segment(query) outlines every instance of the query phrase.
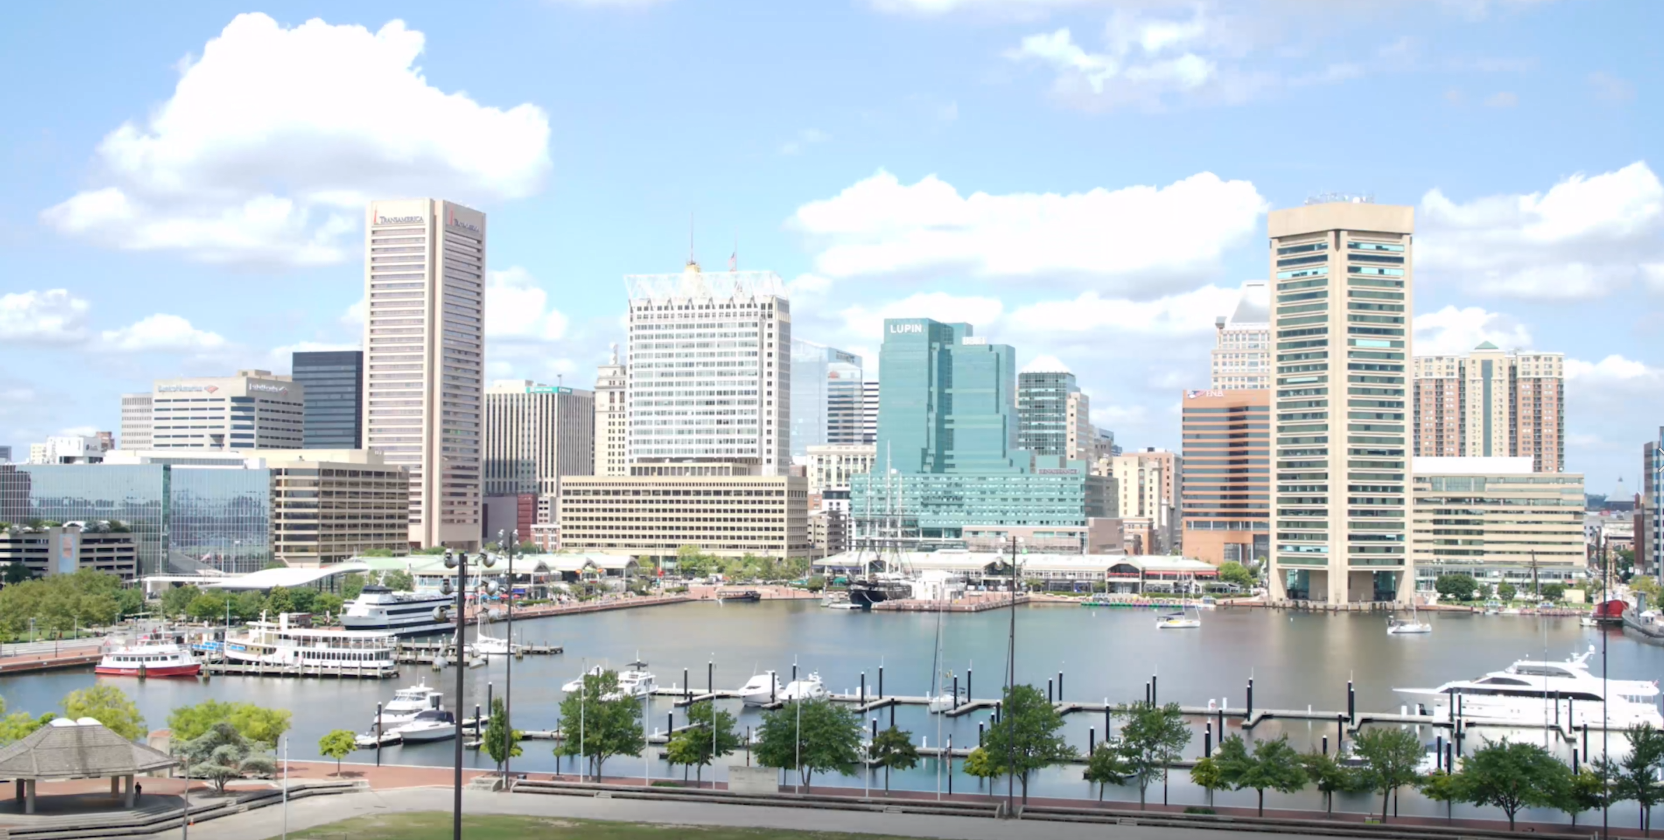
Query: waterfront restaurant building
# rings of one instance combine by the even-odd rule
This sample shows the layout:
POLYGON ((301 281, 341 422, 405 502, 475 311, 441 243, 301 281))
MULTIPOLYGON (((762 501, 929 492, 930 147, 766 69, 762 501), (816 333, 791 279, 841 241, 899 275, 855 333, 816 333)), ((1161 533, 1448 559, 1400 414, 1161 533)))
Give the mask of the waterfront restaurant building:
MULTIPOLYGON (((1017 560, 1022 579, 1051 591, 1093 592, 1098 591, 1132 595, 1167 594, 1205 587, 1218 578, 1215 566, 1195 559, 1173 556, 1131 556, 1115 554, 1018 553, 1017 560)), ((936 571, 962 575, 969 588, 1003 589, 1008 576, 1005 564, 1011 560, 1009 553, 989 551, 940 550, 936 551, 907 551, 884 555, 877 565, 883 570, 920 574, 936 571)), ((815 561, 814 566, 825 575, 861 576, 874 558, 871 552, 852 551, 815 561)))
POLYGON ((1411 515, 1411 554, 1418 590, 1432 590, 1438 575, 1458 573, 1471 574, 1482 583, 1510 582, 1528 592, 1533 583, 1572 583, 1587 576, 1584 480, 1580 474, 1534 472, 1534 457, 1529 455, 1505 457, 1419 457, 1412 460, 1414 476, 1411 515))

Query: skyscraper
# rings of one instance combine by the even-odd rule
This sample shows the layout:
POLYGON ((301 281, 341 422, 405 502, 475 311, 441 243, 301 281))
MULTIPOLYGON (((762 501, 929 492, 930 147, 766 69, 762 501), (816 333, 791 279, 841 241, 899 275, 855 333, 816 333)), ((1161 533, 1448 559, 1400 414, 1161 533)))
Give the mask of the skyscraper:
POLYGON ((304 386, 304 413, 303 448, 350 450, 363 448, 362 425, 363 421, 364 355, 361 350, 343 351, 294 352, 292 358, 292 374, 294 381, 304 386))
POLYGON ((1212 353, 1212 390, 1266 389, 1270 387, 1270 332, 1269 293, 1265 281, 1249 281, 1243 284, 1238 303, 1229 318, 1222 316, 1216 320, 1216 346, 1212 353))
POLYGON ((1563 353, 1505 353, 1487 340, 1466 355, 1415 356, 1413 360, 1414 382, 1414 454, 1419 457, 1531 457, 1535 472, 1561 472, 1564 467, 1564 414, 1563 353))
POLYGON ((859 419, 858 412, 862 383, 862 359, 855 354, 795 337, 791 342, 791 456, 805 457, 809 446, 859 443, 859 419))
POLYGON ((769 271, 704 272, 692 261, 680 274, 634 275, 625 277, 629 299, 629 448, 631 463, 744 464, 754 475, 788 476, 791 403, 791 321, 789 304, 778 276, 769 271))
POLYGON ((629 474, 629 417, 627 397, 627 368, 619 360, 616 343, 611 348, 610 363, 598 367, 594 392, 593 451, 594 474, 600 476, 624 476, 629 474))
POLYGON ((1409 431, 1406 425, 1407 367, 1412 348, 1407 319, 1411 307, 1413 208, 1340 200, 1269 213, 1270 271, 1276 285, 1271 325, 1275 347, 1275 497, 1270 584, 1272 598, 1346 603, 1408 599, 1413 579, 1407 549, 1409 431))
POLYGON ((287 375, 276 375, 264 370, 240 370, 235 376, 186 378, 155 380, 152 396, 151 448, 235 450, 300 448, 303 438, 304 388, 287 375))
POLYGON ((1186 392, 1182 401, 1183 459, 1181 496, 1182 510, 1182 554, 1218 565, 1231 560, 1245 564, 1269 555, 1270 511, 1269 451, 1270 431, 1270 390, 1212 390, 1186 392))
POLYGON ((1017 376, 1017 446, 1042 455, 1064 456, 1073 459, 1087 457, 1071 448, 1071 444, 1083 437, 1080 431, 1072 427, 1072 421, 1085 422, 1079 410, 1071 411, 1071 401, 1082 397, 1073 374, 1053 357, 1042 357, 1027 365, 1017 376))
POLYGON ((880 382, 875 379, 863 379, 861 393, 861 434, 860 443, 869 444, 875 443, 877 438, 879 402, 880 400, 880 382))
POLYGON ((593 392, 545 385, 523 380, 493 382, 485 392, 484 493, 487 497, 529 495, 541 497, 557 495, 561 476, 594 474, 594 425, 596 414, 593 392))
POLYGON ((409 538, 413 545, 476 548, 481 536, 481 449, 482 445, 484 272, 486 267, 486 218, 483 213, 442 199, 374 201, 369 208, 366 230, 366 298, 368 302, 364 343, 367 367, 364 419, 365 446, 383 451, 387 463, 404 466, 410 475, 411 505, 409 538))

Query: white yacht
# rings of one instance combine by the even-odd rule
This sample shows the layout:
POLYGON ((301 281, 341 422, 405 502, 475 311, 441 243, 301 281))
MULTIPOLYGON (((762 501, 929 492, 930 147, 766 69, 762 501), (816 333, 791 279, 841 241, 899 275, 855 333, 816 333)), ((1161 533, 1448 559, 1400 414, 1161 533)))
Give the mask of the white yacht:
POLYGON ((630 664, 630 670, 618 673, 618 692, 607 695, 605 699, 616 699, 623 697, 638 699, 652 694, 656 687, 655 675, 645 670, 647 663, 638 659, 630 664))
POLYGON ((772 671, 762 674, 754 675, 738 692, 740 698, 745 706, 760 706, 768 704, 779 699, 782 687, 777 674, 772 671))
POLYGON ((454 632, 456 625, 448 618, 443 622, 436 617, 439 609, 454 610, 454 597, 437 593, 423 594, 408 592, 397 592, 378 584, 364 586, 358 597, 344 605, 340 619, 343 627, 350 630, 372 630, 387 631, 399 636, 422 636, 454 632))
MULTIPOLYGON (((381 713, 381 724, 385 732, 395 725, 406 723, 414 719, 419 712, 441 709, 443 695, 437 690, 426 685, 424 681, 414 686, 398 689, 392 700, 383 705, 381 713)), ((373 728, 375 721, 371 722, 373 728)))
POLYGON ((562 685, 561 690, 565 693, 577 693, 582 689, 584 676, 601 676, 605 671, 604 666, 598 664, 585 671, 582 675, 562 685))
POLYGON ((285 613, 274 623, 262 620, 249 623, 244 631, 229 638, 225 646, 225 656, 230 662, 278 665, 321 666, 331 668, 395 668, 395 635, 385 631, 316 629, 289 627, 289 614, 285 613))
POLYGON ((1438 718, 1449 718, 1455 698, 1460 696, 1463 718, 1477 723, 1538 724, 1549 714, 1575 725, 1602 723, 1603 715, 1613 728, 1645 723, 1664 728, 1664 716, 1657 705, 1660 694, 1657 682, 1611 679, 1605 681, 1590 672, 1587 661, 1594 651, 1592 645, 1588 651, 1558 662, 1519 660, 1503 671, 1491 672, 1477 679, 1452 681, 1432 689, 1394 689, 1400 693, 1425 699, 1420 705, 1438 718), (1561 707, 1558 716, 1548 704, 1557 700, 1561 707))
POLYGON ((388 730, 388 734, 398 736, 403 743, 416 743, 445 740, 455 737, 456 731, 456 722, 452 713, 441 708, 419 712, 413 720, 388 730))
POLYGON ((788 702, 802 699, 813 700, 828 698, 831 694, 825 687, 817 671, 811 672, 804 678, 791 681, 780 693, 780 699, 788 702))
POLYGON ((482 611, 478 622, 475 639, 471 647, 472 652, 482 656, 508 656, 520 645, 511 645, 508 639, 488 634, 485 629, 485 615, 482 611))

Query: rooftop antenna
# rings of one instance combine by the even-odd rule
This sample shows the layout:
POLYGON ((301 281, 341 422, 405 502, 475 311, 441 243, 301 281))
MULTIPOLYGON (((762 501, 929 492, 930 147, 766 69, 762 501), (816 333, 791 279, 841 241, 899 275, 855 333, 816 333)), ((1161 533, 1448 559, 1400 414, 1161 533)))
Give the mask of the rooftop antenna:
POLYGON ((730 272, 736 272, 738 264, 737 261, 737 232, 734 237, 734 243, 732 252, 730 258, 728 268, 730 272))
POLYGON ((694 214, 690 210, 689 219, 689 243, 687 265, 692 266, 696 265, 694 254, 694 214))

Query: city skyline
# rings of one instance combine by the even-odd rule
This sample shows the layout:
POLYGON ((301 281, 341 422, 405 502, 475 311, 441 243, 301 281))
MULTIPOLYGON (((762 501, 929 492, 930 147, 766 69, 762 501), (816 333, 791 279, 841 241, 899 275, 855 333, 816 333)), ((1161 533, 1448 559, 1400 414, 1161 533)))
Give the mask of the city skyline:
MULTIPOLYGON (((964 321, 1018 349, 1017 366, 1050 354, 1077 371, 1099 425, 1130 447, 1179 448, 1178 392, 1207 386, 1214 318, 1230 314, 1243 281, 1263 280, 1265 215, 1332 186, 1374 193, 1377 202, 1415 206, 1418 216, 1417 353, 1464 353, 1481 343, 1566 355, 1566 470, 1587 475, 1589 492, 1641 485, 1634 444, 1652 438, 1664 400, 1664 351, 1645 337, 1659 324, 1663 221, 1643 60, 1623 42, 1659 18, 1655 10, 1496 3, 1468 15, 1431 7, 1392 21, 1336 14, 1332 33, 1283 36, 1310 51, 1312 65, 1265 66, 1220 39, 1237 4, 1155 7, 1123 17, 1088 2, 1014 21, 989 1, 933 14, 904 2, 813 11, 819 34, 769 16, 729 34, 684 2, 627 10, 554 5, 526 13, 492 10, 473 23, 440 6, 366 12, 314 24, 294 9, 265 18, 202 10, 141 27, 118 9, 87 34, 87 53, 50 57, 17 42, 7 54, 39 68, 48 83, 18 95, 38 121, 0 129, 0 142, 15 150, 8 255, 19 278, 0 293, 0 340, 17 363, 4 372, 0 441, 17 449, 63 431, 118 428, 121 394, 147 391, 153 379, 287 369, 289 350, 357 348, 363 206, 368 199, 450 197, 490 214, 495 226, 487 286, 485 379, 524 378, 588 387, 611 342, 622 342, 620 275, 673 269, 683 260, 691 209, 695 257, 718 271, 734 253, 742 270, 769 265, 787 281, 796 335, 875 360, 884 316, 964 321), (576 92, 512 81, 530 69, 519 39, 559 32, 553 64, 627 73, 626 63, 693 34, 719 43, 752 41, 767 26, 782 78, 811 78, 815 54, 788 56, 805 38, 847 33, 856 46, 903 35, 947 62, 948 76, 882 66, 857 70, 815 103, 758 110, 770 82, 736 80, 737 63, 695 70, 685 84, 733 92, 678 104, 683 82, 664 92, 620 88, 652 122, 743 118, 755 127, 742 143, 683 142, 678 153, 629 135, 642 124, 576 92), (315 125, 332 101, 317 80, 358 69, 381 81, 418 116, 442 95, 468 91, 460 138, 375 110, 432 155, 420 166, 378 156, 354 169, 358 145, 321 146, 316 161, 292 161, 283 131, 315 125), (1341 141, 1249 138, 1295 112, 1302 87, 1363 97, 1388 94, 1412 124, 1458 126, 1468 144, 1414 144, 1353 134, 1341 141), (280 58, 327 31, 341 34, 346 54, 322 53, 309 73, 260 81, 281 107, 234 133, 201 124, 250 71, 232 52, 280 58), (1114 32, 1135 35, 1182 23, 1175 44, 1126 53, 1124 61, 1196 55, 1213 67, 1199 85, 1139 90, 1116 75, 1114 32), (1549 56, 1572 15, 1597 17, 1613 42, 1598 58, 1549 56), (218 171, 194 149, 216 143, 259 184, 209 190, 218 171), (1280 90, 1231 89, 1258 68, 1280 73, 1280 90), (1180 255, 1158 229, 1183 215, 1191 238, 1180 255), (1370 58, 1296 85, 1362 43, 1370 58), (66 114, 43 103, 77 83, 88 90, 66 114), (1108 136, 1137 160, 1103 162, 1093 146, 1108 136), (501 138, 482 155, 461 154, 480 128, 501 138), (993 143, 1011 148, 995 169, 979 164, 993 143), (130 30, 147 38, 92 56, 130 30), (223 191, 242 198, 222 228, 223 191), (1231 144, 1176 139, 1227 132, 1231 144), (509 41, 484 56, 485 32, 509 41), (770 185, 736 184, 760 170, 770 185), (881 92, 875 78, 904 80, 881 92)), ((26 9, 46 27, 61 9, 26 9)), ((382 136, 368 123, 352 126, 348 137, 382 136)))

